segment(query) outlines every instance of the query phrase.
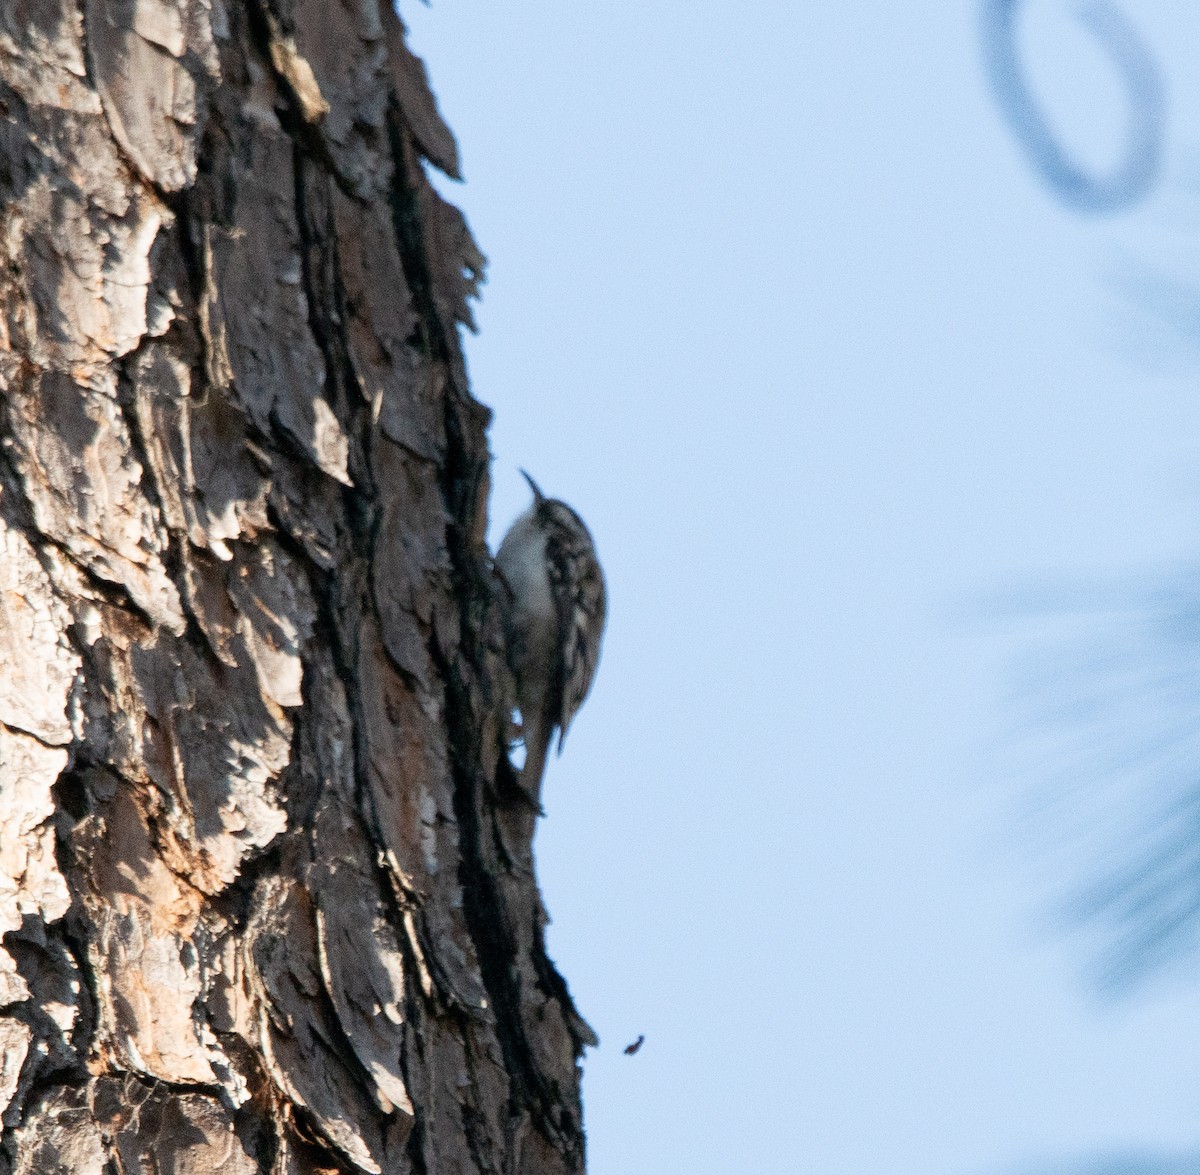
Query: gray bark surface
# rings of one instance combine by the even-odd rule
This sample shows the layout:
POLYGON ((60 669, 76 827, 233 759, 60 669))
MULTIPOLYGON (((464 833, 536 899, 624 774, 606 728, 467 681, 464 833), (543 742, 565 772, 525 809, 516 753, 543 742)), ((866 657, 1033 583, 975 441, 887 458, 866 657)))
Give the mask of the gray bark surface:
POLYGON ((461 215, 430 186, 427 166, 457 176, 456 146, 387 0, 12 0, 0 7, 0 1151, 3 1175, 579 1172, 584 1168, 577 1057, 593 1039, 547 956, 531 851, 534 818, 504 754, 513 690, 484 536, 488 493, 487 411, 470 397, 458 339, 484 263, 461 215))

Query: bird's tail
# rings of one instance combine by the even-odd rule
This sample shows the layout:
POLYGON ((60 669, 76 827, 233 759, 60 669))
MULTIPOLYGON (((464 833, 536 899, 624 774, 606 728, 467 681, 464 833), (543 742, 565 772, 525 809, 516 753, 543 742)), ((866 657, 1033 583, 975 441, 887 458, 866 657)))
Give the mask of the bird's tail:
POLYGON ((521 774, 521 784, 528 797, 535 805, 540 807, 541 784, 547 758, 552 728, 544 719, 530 720, 526 719, 523 734, 526 752, 521 774))

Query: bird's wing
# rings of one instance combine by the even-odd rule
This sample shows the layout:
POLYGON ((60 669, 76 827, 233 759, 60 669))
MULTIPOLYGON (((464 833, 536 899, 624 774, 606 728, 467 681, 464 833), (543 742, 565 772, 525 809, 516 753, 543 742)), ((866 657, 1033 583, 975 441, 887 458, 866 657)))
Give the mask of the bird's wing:
POLYGON ((548 548, 551 578, 575 584, 578 595, 573 599, 569 593, 554 592, 558 602, 562 657, 558 670, 558 691, 557 704, 552 711, 559 730, 558 748, 560 752, 569 725, 589 691, 597 668, 606 614, 606 591, 602 574, 596 560, 581 552, 570 552, 555 543, 548 548))

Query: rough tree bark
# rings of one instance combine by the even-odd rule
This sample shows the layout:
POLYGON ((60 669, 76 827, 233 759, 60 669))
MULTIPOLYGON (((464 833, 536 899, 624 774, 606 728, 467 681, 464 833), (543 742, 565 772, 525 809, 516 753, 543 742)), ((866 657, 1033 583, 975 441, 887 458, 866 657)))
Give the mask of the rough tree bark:
POLYGON ((584 1168, 577 1057, 592 1038, 546 954, 530 847, 534 820, 504 755, 512 688, 484 536, 488 490, 487 413, 469 394, 458 338, 483 263, 460 214, 430 187, 426 166, 457 174, 456 148, 388 0, 9 0, 0 7, 0 1000, 0 1172, 23 1175, 578 1172, 584 1168))

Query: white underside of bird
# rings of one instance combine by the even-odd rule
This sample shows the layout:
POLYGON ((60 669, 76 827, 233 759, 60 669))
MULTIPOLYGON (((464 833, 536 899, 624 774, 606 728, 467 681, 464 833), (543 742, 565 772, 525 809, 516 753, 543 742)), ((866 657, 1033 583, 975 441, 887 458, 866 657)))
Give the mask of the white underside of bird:
POLYGON ((518 683, 518 703, 525 754, 521 778, 534 799, 540 783, 553 730, 552 675, 538 671, 538 667, 550 665, 559 655, 559 615, 548 571, 545 536, 535 522, 536 504, 518 518, 505 537, 496 558, 496 564, 511 593, 512 611, 510 618, 510 653, 518 683))

